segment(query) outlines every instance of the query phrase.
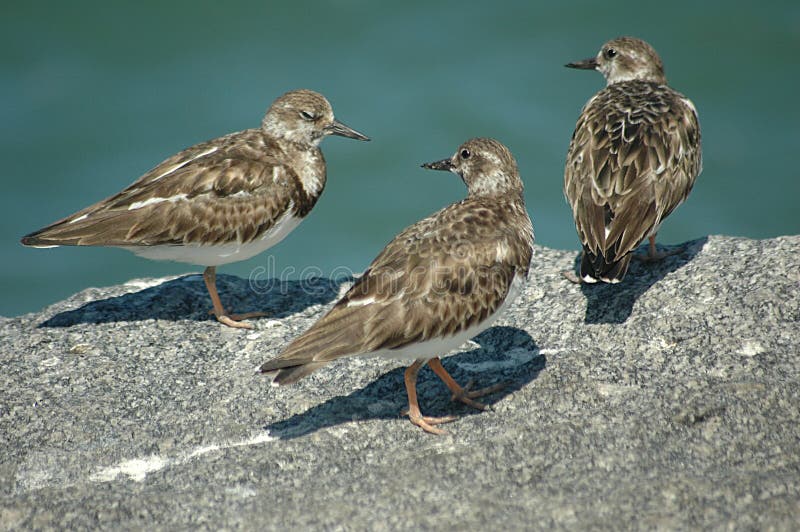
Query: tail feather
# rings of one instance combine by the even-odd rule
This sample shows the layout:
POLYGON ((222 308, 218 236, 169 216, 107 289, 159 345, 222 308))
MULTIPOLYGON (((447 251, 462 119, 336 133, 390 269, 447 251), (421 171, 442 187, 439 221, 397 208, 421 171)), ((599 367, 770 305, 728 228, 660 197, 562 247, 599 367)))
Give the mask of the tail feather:
POLYGON ((66 245, 79 245, 79 239, 75 238, 61 238, 53 235, 52 232, 53 226, 50 226, 31 233, 22 237, 20 241, 23 245, 31 247, 48 247, 66 245))
POLYGON ((308 331, 291 342, 279 356, 263 364, 260 368, 261 373, 271 376, 274 384, 281 385, 294 383, 331 361, 341 357, 361 353, 364 319, 359 315, 363 307, 352 309, 339 307, 334 309, 311 327, 308 331))
POLYGON ((59 242, 54 242, 43 238, 39 238, 37 234, 33 233, 20 238, 20 242, 21 244, 28 247, 45 248, 56 247, 62 245, 70 245, 59 242))
POLYGON ((311 363, 285 367, 278 369, 271 369, 268 362, 261 366, 261 372, 271 378, 274 385, 286 385, 294 383, 306 376, 325 364, 326 363, 311 363))
POLYGON ((629 253, 618 259, 615 257, 606 257, 602 254, 595 254, 584 247, 580 269, 580 276, 585 282, 592 283, 600 281, 607 283, 618 283, 624 278, 627 272, 631 258, 629 253))
POLYGON ((96 213, 85 219, 81 219, 80 213, 56 222, 21 238, 21 243, 26 246, 36 247, 63 246, 94 246, 103 245, 110 246, 131 244, 126 238, 129 226, 123 212, 108 212, 96 213))

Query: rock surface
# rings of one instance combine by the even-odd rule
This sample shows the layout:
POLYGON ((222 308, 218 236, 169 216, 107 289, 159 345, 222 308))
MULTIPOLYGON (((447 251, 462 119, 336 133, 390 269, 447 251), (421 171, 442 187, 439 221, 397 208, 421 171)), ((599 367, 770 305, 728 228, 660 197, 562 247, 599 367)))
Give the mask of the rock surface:
POLYGON ((715 237, 689 242, 684 252, 656 264, 634 263, 623 284, 612 286, 575 286, 559 274, 575 264, 576 253, 537 247, 528 287, 504 318, 444 364, 461 383, 474 378, 479 387, 506 380, 508 388, 488 398, 494 410, 480 413, 450 402, 446 389, 427 368, 419 374, 420 405, 427 415, 459 414, 443 437, 427 435, 397 414, 406 403, 400 362, 354 358, 332 364, 293 386, 274 389, 254 370, 323 313, 349 279, 253 284, 246 280, 220 275, 221 297, 238 311, 266 309, 272 317, 255 320, 255 331, 228 330, 207 317, 209 303, 200 276, 130 282, 122 286, 86 290, 37 314, 0 319, 3 373, 0 377, 0 529, 80 528, 139 529, 249 528, 282 529, 540 528, 797 529, 800 513, 800 236, 765 240, 715 237))

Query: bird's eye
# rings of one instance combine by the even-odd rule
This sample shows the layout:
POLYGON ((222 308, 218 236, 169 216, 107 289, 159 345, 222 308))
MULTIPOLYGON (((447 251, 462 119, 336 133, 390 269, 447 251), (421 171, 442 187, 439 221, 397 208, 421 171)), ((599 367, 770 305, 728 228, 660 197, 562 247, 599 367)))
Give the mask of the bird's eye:
POLYGON ((469 158, 471 154, 469 150, 465 148, 461 150, 460 155, 462 159, 467 159, 469 158))
POLYGON ((605 52, 606 57, 609 59, 610 59, 616 56, 617 55, 617 51, 616 50, 612 48, 608 48, 605 52))
POLYGON ((311 113, 306 111, 301 111, 300 113, 301 117, 305 120, 311 121, 315 120, 315 116, 311 113))

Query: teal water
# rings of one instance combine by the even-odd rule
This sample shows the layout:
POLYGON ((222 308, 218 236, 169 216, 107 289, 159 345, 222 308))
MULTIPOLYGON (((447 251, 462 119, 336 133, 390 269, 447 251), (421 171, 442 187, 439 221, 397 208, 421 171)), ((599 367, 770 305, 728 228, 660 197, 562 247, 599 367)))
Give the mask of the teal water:
POLYGON ((647 39, 663 57, 671 85, 693 99, 700 113, 704 146, 704 169, 689 200, 670 217, 658 235, 661 243, 676 243, 713 233, 760 238, 800 233, 800 174, 794 160, 800 147, 800 72, 800 3, 794 0, 755 3, 719 2, 560 2, 536 3, 404 2, 401 7, 363 0, 319 2, 20 2, 0 8, 0 167, 2 174, 0 245, 0 314, 8 316, 34 311, 86 287, 116 284, 133 278, 201 271, 189 265, 148 261, 118 249, 26 249, 17 243, 21 236, 120 190, 164 158, 194 143, 259 124, 268 103, 287 90, 306 86, 327 95, 339 119, 374 138, 369 144, 334 137, 322 143, 329 167, 328 187, 311 216, 283 242, 257 258, 220 268, 220 272, 244 276, 264 266, 295 279, 311 271, 328 275, 341 267, 360 272, 390 238, 407 225, 464 196, 463 184, 453 175, 419 169, 420 163, 449 156, 462 141, 473 136, 494 136, 509 146, 519 162, 538 244, 578 250, 574 227, 561 190, 565 152, 580 108, 604 83, 599 73, 568 70, 562 64, 592 55, 606 39, 626 33, 647 39))

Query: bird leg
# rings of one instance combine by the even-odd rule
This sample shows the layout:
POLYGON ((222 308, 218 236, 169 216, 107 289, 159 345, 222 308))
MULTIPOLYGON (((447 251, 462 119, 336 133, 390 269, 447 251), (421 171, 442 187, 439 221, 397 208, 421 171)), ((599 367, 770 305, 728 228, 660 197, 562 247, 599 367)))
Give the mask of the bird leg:
POLYGON ((439 357, 428 360, 428 365, 452 392, 452 400, 461 402, 473 408, 480 410, 485 410, 487 406, 472 399, 490 394, 505 388, 506 384, 501 383, 474 391, 469 391, 473 384, 472 380, 466 387, 461 387, 446 370, 443 366, 439 357))
POLYGON ((670 251, 666 251, 658 252, 656 245, 656 234, 649 237, 648 253, 646 255, 634 254, 632 258, 645 262, 655 262, 663 259, 667 257, 679 254, 683 252, 685 248, 681 247, 670 251))
POLYGON ((241 321, 249 318, 265 316, 266 314, 262 312, 253 312, 242 314, 229 314, 225 311, 218 294, 216 286, 216 267, 210 266, 205 269, 203 275, 204 281, 212 301, 213 309, 208 313, 213 313, 216 317, 217 321, 227 326, 235 328, 253 329, 253 325, 245 321, 241 321))
POLYGON ((435 425, 454 421, 456 416, 435 417, 423 416, 419 408, 416 390, 416 382, 419 370, 427 362, 423 359, 417 359, 405 370, 404 379, 408 397, 408 409, 402 413, 408 416, 411 422, 421 428, 425 431, 434 434, 441 435, 447 432, 434 426, 435 425))

